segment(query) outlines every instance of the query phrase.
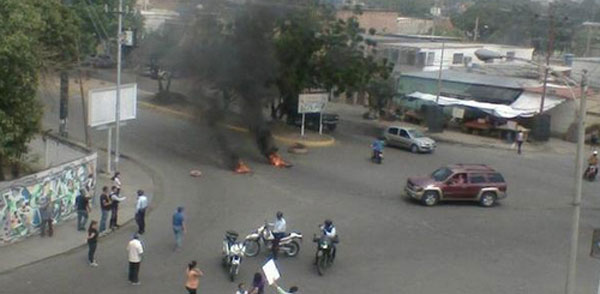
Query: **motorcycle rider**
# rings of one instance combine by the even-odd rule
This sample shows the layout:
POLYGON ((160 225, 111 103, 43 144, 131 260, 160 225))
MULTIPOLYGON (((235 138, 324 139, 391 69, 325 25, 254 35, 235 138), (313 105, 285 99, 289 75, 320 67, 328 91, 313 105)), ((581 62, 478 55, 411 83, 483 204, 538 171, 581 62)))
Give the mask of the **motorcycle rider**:
POLYGON ((588 170, 592 167, 594 167, 594 176, 595 178, 598 173, 598 162, 599 164, 598 155, 598 151, 594 150, 592 155, 588 158, 588 170))
POLYGON ((332 242, 331 261, 335 260, 336 250, 336 245, 334 244, 338 243, 338 241, 336 229, 333 223, 330 219, 326 219, 323 224, 324 225, 320 225, 320 228, 323 236, 330 238, 332 242))
POLYGON ((377 138, 371 145, 371 147, 373 151, 373 158, 376 158, 378 153, 381 154, 383 153, 384 145, 384 141, 379 138, 377 138))
POLYGON ((273 228, 272 233, 274 238, 272 246, 273 255, 273 259, 277 260, 277 253, 279 248, 279 244, 280 240, 286 236, 286 222, 281 211, 276 212, 276 219, 274 225, 273 223, 273 228))

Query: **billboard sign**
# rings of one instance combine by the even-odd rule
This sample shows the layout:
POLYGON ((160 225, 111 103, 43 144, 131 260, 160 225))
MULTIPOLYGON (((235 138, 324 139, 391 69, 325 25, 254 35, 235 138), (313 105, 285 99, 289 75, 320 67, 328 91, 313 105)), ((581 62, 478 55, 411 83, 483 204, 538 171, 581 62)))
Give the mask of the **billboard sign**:
MULTIPOLYGON (((96 127, 116 123, 116 86, 110 87, 89 90, 88 95, 88 125, 91 127, 96 127)), ((120 121, 132 120, 136 118, 137 106, 137 84, 129 84, 121 85, 121 94, 120 121)))
POLYGON ((323 111, 328 101, 328 93, 312 93, 310 94, 300 94, 299 96, 298 113, 317 113, 323 111))

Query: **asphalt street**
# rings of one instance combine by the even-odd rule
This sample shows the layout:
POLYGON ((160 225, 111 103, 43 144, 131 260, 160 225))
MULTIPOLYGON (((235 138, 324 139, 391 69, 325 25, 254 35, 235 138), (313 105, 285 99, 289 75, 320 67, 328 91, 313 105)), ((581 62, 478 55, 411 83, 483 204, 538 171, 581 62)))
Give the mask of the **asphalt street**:
MULTIPOLYGON (((196 259, 205 275, 200 284, 200 293, 234 293, 236 283, 231 283, 220 263, 221 243, 225 230, 233 229, 244 235, 274 217, 276 210, 283 211, 290 230, 301 231, 305 236, 299 256, 279 259, 283 286, 298 285, 303 293, 562 293, 565 281, 570 231, 573 165, 572 156, 539 153, 518 155, 514 152, 441 144, 435 153, 415 155, 400 149, 386 149, 383 166, 369 162, 371 136, 366 131, 343 122, 335 134, 337 142, 333 147, 313 149, 306 155, 281 154, 295 165, 289 169, 278 169, 268 166, 255 147, 251 138, 239 133, 228 133, 238 152, 254 171, 251 175, 236 175, 224 168, 209 129, 198 124, 140 108, 137 120, 128 123, 122 130, 122 151, 142 160, 163 179, 165 195, 147 220, 147 233, 143 236, 147 252, 141 267, 141 286, 130 286, 127 281, 127 264, 125 247, 134 229, 132 224, 99 243, 97 256, 100 267, 88 268, 85 248, 0 275, 0 293, 183 293, 185 267, 189 260, 196 259), (427 208, 405 198, 402 191, 407 176, 427 174, 442 165, 456 162, 489 164, 503 173, 509 185, 508 198, 489 210, 473 204, 453 203, 427 208), (312 262, 315 250, 312 235, 325 217, 333 219, 341 238, 335 265, 323 278, 317 275, 312 262), (172 252, 173 238, 170 223, 172 212, 179 205, 186 207, 188 230, 182 252, 172 252), (189 176, 190 169, 201 169, 204 175, 197 179, 189 176)), ((584 189, 577 280, 578 293, 592 293, 598 287, 599 261, 589 257, 592 229, 600 222, 598 193, 599 183, 586 183, 584 189)), ((264 252, 257 257, 244 259, 238 280, 248 283, 267 256, 264 252)), ((81 136, 77 99, 71 99, 71 136, 81 136)), ((48 96, 45 125, 57 126, 56 114, 58 103, 48 96)), ((93 131, 94 143, 102 145, 106 136, 104 131, 93 131)))

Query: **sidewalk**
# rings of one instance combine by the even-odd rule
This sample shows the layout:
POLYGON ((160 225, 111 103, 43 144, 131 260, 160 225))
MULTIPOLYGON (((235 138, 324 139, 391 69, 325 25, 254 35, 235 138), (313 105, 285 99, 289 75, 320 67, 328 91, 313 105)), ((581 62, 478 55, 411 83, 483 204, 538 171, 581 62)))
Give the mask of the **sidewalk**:
MULTIPOLYGON (((379 128, 384 128, 392 125, 409 126, 420 130, 437 141, 447 143, 476 147, 491 148, 503 150, 516 150, 512 144, 498 138, 473 135, 455 130, 446 129, 441 133, 429 133, 426 127, 401 121, 366 120, 361 116, 368 110, 364 106, 330 102, 327 107, 327 111, 339 114, 342 120, 379 128)), ((541 143, 533 142, 525 142, 522 147, 523 152, 537 152, 567 154, 574 154, 576 150, 576 144, 555 138, 551 138, 548 142, 541 143)))
MULTIPOLYGON (((76 230, 76 217, 54 227, 54 233, 53 237, 32 236, 26 239, 16 243, 0 247, 0 274, 47 258, 65 253, 85 245, 86 232, 76 230)), ((138 189, 144 190, 152 207, 155 189, 152 175, 133 160, 123 157, 120 166, 122 184, 122 194, 128 198, 119 205, 119 224, 122 225, 132 220, 134 216, 135 206, 137 198, 136 193, 138 189)), ((99 196, 104 185, 111 187, 112 183, 109 176, 98 171, 94 204, 86 228, 91 220, 100 220, 99 196)), ((98 166, 102 166, 106 159, 106 152, 98 152, 98 166)), ((102 237, 110 236, 110 233, 102 237)))

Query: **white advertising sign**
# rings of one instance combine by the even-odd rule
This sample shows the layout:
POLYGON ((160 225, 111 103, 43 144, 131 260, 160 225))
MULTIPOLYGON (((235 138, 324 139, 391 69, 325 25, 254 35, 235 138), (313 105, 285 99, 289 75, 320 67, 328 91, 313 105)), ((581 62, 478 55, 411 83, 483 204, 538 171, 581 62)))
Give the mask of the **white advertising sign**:
POLYGON ((298 113, 317 113, 322 111, 325 107, 327 103, 328 99, 328 93, 313 93, 311 94, 300 94, 299 96, 298 113))
POLYGON ((274 259, 270 259, 262 268, 265 276, 266 277, 269 284, 270 285, 271 285, 280 278, 280 274, 278 269, 277 269, 276 265, 273 260, 274 259))
MULTIPOLYGON (((95 127, 115 123, 116 121, 116 87, 111 87, 88 90, 88 125, 91 127, 95 127)), ((129 84, 121 85, 121 94, 120 121, 132 120, 136 118, 137 106, 137 84, 129 84)))

